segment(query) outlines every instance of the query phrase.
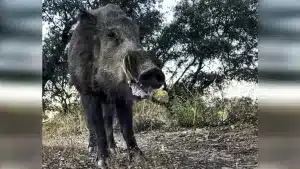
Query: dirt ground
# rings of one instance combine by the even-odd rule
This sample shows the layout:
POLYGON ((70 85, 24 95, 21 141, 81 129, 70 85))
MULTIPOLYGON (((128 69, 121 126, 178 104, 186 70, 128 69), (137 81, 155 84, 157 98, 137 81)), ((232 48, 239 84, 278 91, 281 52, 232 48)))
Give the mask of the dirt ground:
MULTIPOLYGON (((192 129, 173 132, 153 131, 138 133, 136 135, 138 144, 148 159, 147 161, 138 158, 132 163, 128 163, 128 157, 125 152, 116 154, 112 159, 110 165, 111 169, 128 168, 153 169, 236 169, 257 168, 258 148, 258 131, 256 127, 246 126, 245 127, 233 129, 229 127, 215 128, 192 129)), ((87 152, 87 134, 81 134, 83 135, 75 136, 48 138, 44 137, 43 142, 43 169, 71 169, 96 168, 95 164, 94 157, 87 152)), ((125 148, 125 145, 121 136, 117 132, 116 137, 118 147, 125 148)))

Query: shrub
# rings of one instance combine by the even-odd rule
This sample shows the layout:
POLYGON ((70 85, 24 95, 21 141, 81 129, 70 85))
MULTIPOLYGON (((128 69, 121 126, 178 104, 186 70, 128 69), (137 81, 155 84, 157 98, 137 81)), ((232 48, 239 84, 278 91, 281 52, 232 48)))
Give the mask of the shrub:
POLYGON ((243 98, 238 98, 232 99, 229 105, 228 106, 229 115, 228 118, 229 123, 233 124, 235 123, 242 124, 247 123, 257 125, 258 123, 258 105, 257 100, 252 100, 251 98, 245 97, 241 97, 243 98))
POLYGON ((199 94, 194 94, 189 99, 178 96, 173 96, 169 104, 169 110, 173 117, 178 123, 179 127, 198 127, 209 126, 232 125, 243 124, 247 123, 256 125, 258 121, 258 108, 257 103, 250 98, 246 97, 239 98, 227 99, 214 98, 210 101, 202 99, 205 98, 199 94))
POLYGON ((199 95, 195 95, 189 99, 185 99, 178 96, 173 97, 172 101, 170 103, 169 110, 172 115, 177 121, 178 125, 182 127, 199 127, 205 125, 209 122, 213 121, 215 117, 207 111, 207 107, 204 102, 201 96, 199 95))
MULTIPOLYGON (((133 123, 135 132, 160 129, 173 130, 179 127, 199 127, 210 126, 233 125, 247 124, 258 125, 258 106, 257 101, 247 97, 227 99, 214 98, 210 100, 199 94, 195 94, 189 97, 182 97, 177 95, 173 95, 171 100, 168 103, 168 107, 149 100, 145 100, 135 103, 133 109, 133 123)), ((64 136, 69 135, 80 134, 87 131, 87 127, 85 118, 83 114, 82 106, 79 104, 74 104, 69 114, 65 115, 58 114, 51 119, 47 119, 43 124, 43 131, 51 136, 64 135, 64 136)), ((119 128, 118 123, 114 123, 114 129, 119 128)))

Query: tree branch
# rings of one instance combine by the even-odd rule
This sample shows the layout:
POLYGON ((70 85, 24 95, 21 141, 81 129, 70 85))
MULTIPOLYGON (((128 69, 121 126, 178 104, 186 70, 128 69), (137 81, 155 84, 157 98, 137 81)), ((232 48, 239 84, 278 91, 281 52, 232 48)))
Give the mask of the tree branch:
POLYGON ((190 67, 194 65, 196 61, 196 57, 194 57, 193 61, 190 63, 182 73, 181 75, 176 81, 173 85, 177 85, 180 80, 184 75, 190 67))

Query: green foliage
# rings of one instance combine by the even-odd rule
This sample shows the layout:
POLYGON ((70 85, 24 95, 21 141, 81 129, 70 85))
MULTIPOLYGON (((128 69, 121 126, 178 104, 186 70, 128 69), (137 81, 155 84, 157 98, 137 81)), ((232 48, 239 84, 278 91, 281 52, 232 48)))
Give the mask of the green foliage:
POLYGON ((233 123, 236 122, 241 124, 246 123, 252 123, 250 124, 258 125, 258 113, 259 109, 258 108, 258 104, 257 100, 253 100, 247 97, 243 97, 241 98, 236 98, 232 100, 228 106, 229 115, 228 119, 229 123, 233 123))
POLYGON ((212 113, 207 111, 208 107, 207 106, 200 95, 196 95, 188 99, 179 97, 180 96, 175 96, 173 100, 172 100, 169 108, 170 112, 172 115, 177 121, 179 126, 184 127, 199 127, 207 125, 207 123, 210 123, 215 120, 216 116, 216 114, 212 114, 212 113))
POLYGON ((179 126, 184 127, 198 127, 209 126, 232 125, 244 124, 246 123, 256 125, 258 121, 258 117, 257 115, 258 111, 258 107, 256 102, 249 98, 245 97, 239 99, 235 98, 229 100, 216 98, 211 101, 207 101, 203 100, 203 96, 199 95, 195 95, 189 99, 182 98, 178 96, 172 100, 170 105, 169 110, 173 118, 177 120, 179 126))
POLYGON ((152 100, 162 104, 167 104, 169 101, 169 97, 168 92, 162 89, 158 89, 154 91, 152 98, 152 100))

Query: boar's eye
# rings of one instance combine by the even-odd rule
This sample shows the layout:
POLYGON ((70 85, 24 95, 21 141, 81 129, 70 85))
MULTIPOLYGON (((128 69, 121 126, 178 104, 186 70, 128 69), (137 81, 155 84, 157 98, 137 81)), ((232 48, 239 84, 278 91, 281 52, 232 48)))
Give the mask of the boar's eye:
POLYGON ((117 43, 120 43, 121 41, 120 37, 117 31, 113 30, 109 30, 109 32, 107 32, 107 37, 111 40, 117 43))
POLYGON ((140 36, 140 41, 143 41, 144 39, 144 37, 142 36, 140 36))
POLYGON ((109 31, 111 32, 108 32, 107 36, 110 38, 116 38, 116 33, 113 31, 109 31))

